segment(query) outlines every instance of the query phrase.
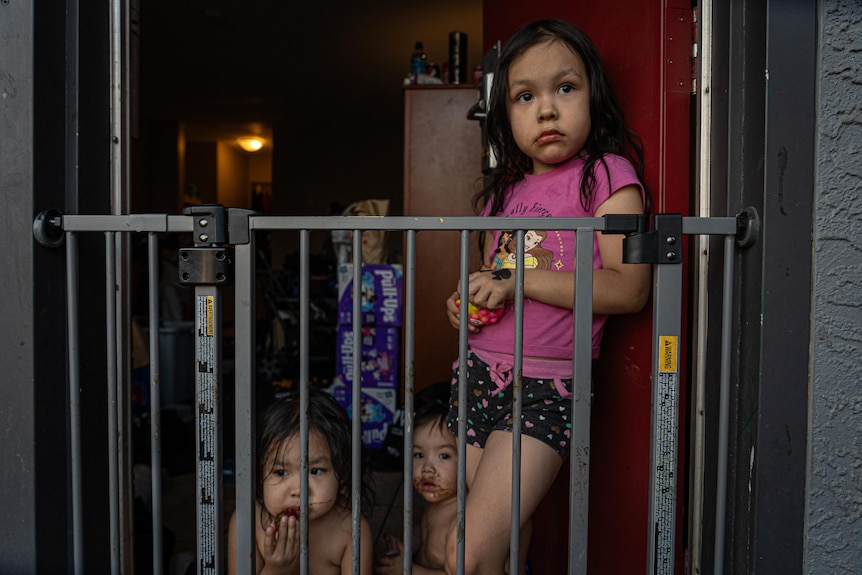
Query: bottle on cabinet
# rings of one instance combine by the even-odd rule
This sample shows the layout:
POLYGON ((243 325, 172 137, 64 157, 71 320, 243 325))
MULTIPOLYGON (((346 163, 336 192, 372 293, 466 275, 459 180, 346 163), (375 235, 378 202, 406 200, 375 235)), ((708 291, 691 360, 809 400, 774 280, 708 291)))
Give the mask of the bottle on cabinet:
POLYGON ((409 79, 411 84, 415 84, 419 82, 420 75, 427 73, 427 56, 424 50, 423 42, 419 41, 415 42, 414 50, 412 54, 409 79))

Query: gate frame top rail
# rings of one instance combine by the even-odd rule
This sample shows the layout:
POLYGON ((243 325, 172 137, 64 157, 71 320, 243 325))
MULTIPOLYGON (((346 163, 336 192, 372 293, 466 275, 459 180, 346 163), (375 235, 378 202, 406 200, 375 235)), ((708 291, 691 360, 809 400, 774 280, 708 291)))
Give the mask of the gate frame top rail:
MULTIPOLYGON (((492 230, 498 228, 497 218, 489 216, 420 217, 390 216, 262 216, 242 209, 248 216, 248 230, 378 230, 382 231, 425 230, 492 230)), ((64 215, 53 209, 41 212, 34 220, 34 235, 39 243, 47 247, 58 247, 46 241, 57 235, 57 230, 69 232, 194 232, 193 215, 157 214, 102 215, 64 215)), ((747 208, 737 216, 711 217, 682 217, 682 234, 735 235, 739 246, 745 247, 756 241, 761 224, 755 208, 747 208)), ((574 229, 579 226, 593 227, 596 231, 633 235, 643 230, 630 223, 621 228, 616 214, 593 218, 554 218, 560 227, 574 229)), ((509 228, 528 228, 535 223, 534 218, 507 217, 509 228)), ((227 208, 229 213, 237 208, 227 208)))

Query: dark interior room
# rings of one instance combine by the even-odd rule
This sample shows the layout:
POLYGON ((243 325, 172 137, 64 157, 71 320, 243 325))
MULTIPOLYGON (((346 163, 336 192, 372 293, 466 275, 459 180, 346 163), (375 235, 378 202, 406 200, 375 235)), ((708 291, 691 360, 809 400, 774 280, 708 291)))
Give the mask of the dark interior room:
POLYGON ((272 214, 330 215, 332 201, 345 206, 365 197, 390 199, 390 214, 402 213, 404 122, 402 85, 407 74, 415 41, 422 41, 429 61, 443 67, 448 59, 448 34, 454 30, 467 33, 469 82, 483 52, 481 0, 435 0, 417 3, 383 0, 378 2, 305 5, 258 0, 238 4, 214 0, 176 3, 159 0, 139 3, 136 43, 140 74, 132 89, 138 107, 134 156, 137 177, 133 178, 132 212, 175 211, 182 206, 184 194, 233 207, 250 207, 252 183, 272 183, 272 214), (242 136, 261 136, 264 147, 253 153, 241 151, 235 140, 242 136), (216 179, 202 177, 196 164, 216 156, 216 179))
MULTIPOLYGON (((179 213, 189 205, 218 203, 230 208, 250 208, 269 215, 336 215, 356 201, 371 199, 388 201, 388 215, 404 214, 405 174, 405 89, 415 42, 421 41, 429 63, 439 67, 444 88, 448 83, 449 35, 453 30, 467 34, 467 82, 459 86, 459 99, 449 115, 433 120, 441 124, 454 120, 479 140, 480 123, 467 120, 468 107, 480 96, 472 74, 483 53, 481 0, 431 0, 418 4, 394 0, 314 6, 261 0, 239 3, 210 0, 176 3, 157 0, 139 3, 132 15, 131 63, 131 213, 179 213), (258 137, 259 149, 247 152, 240 139, 258 137)), ((187 308, 161 327, 163 406, 162 426, 167 439, 163 460, 166 471, 164 518, 171 543, 169 573, 184 573, 195 548, 194 460, 191 411, 192 375, 179 360, 192 347, 191 317, 187 308)), ((335 326, 330 314, 331 268, 325 269, 314 286, 321 316, 312 329, 312 375, 325 385, 334 372, 335 326)), ((264 269, 272 268, 267 280, 282 282, 278 291, 291 290, 296 246, 293 234, 268 237, 264 269)), ((272 359, 271 330, 263 329, 258 338, 259 362, 267 371, 257 377, 263 403, 279 377, 292 381, 282 364, 272 359)), ((270 327, 276 314, 290 313, 291 303, 260 292, 261 324, 270 327)), ((233 431, 229 420, 225 422, 226 492, 230 496, 229 462, 233 431)), ((230 296, 224 298, 225 343, 230 346, 232 305, 230 296)), ((397 521, 401 512, 385 497, 380 512, 397 521)), ((313 253, 323 249, 329 234, 312 234, 313 253)), ((482 175, 478 159, 473 167, 469 181, 482 175)), ((169 243, 164 261, 175 259, 175 246, 169 243)), ((171 266, 162 269, 162 276, 173 278, 171 266)), ((145 467, 134 474, 146 483, 145 467)), ((398 493, 397 485, 384 486, 386 492, 398 493)), ((392 237, 392 251, 398 252, 400 242, 392 237)), ((447 167, 429 157, 428 166, 447 167)), ((464 193, 463 208, 469 206, 469 193, 464 193)), ((385 521, 380 514, 374 524, 379 528, 385 521)), ((478 146, 470 156, 480 158, 478 146)), ((143 302, 138 317, 146 314, 143 302)))

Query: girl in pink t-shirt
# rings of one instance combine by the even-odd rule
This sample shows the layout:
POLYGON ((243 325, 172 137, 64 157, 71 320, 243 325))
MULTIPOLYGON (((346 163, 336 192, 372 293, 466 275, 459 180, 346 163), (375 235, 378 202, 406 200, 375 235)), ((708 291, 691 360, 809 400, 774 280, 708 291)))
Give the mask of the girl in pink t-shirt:
MULTIPOLYGON (((537 217, 536 227, 527 233, 524 262, 524 312, 520 515, 522 540, 529 537, 532 515, 568 456, 571 431, 572 345, 574 289, 574 231, 554 230, 553 217, 599 217, 606 214, 640 214, 645 212, 646 195, 642 181, 642 150, 638 137, 626 127, 620 105, 608 82, 597 49, 582 31, 562 20, 543 20, 526 25, 509 40, 500 56, 489 101, 486 129, 498 162, 485 187, 473 200, 483 215, 537 217)), ((514 313, 504 313, 497 323, 481 327, 470 324, 469 349, 465 364, 455 365, 448 426, 457 434, 459 371, 464 368, 468 387, 466 432, 467 492, 465 519, 465 574, 501 573, 507 568, 511 526, 512 401, 514 313)), ((593 357, 597 356, 606 315, 640 311, 649 297, 650 266, 622 263, 622 236, 596 233, 594 242, 593 311, 593 357)), ((512 305, 515 293, 515 230, 503 230, 481 236, 482 268, 470 275, 467 295, 455 290, 446 303, 452 327, 460 327, 460 298, 490 310, 512 305)), ((457 563, 457 526, 448 539, 446 564, 454 574, 457 563)))

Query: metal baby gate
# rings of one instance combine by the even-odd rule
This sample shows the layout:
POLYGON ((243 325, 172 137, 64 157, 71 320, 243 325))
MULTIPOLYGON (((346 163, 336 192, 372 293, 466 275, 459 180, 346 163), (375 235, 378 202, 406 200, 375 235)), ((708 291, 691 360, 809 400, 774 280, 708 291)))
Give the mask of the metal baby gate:
MULTIPOLYGON (((414 323, 417 232, 460 231, 460 274, 462 291, 466 291, 469 269, 470 231, 501 229, 498 217, 311 217, 261 216, 247 210, 208 205, 187 208, 182 215, 63 215, 53 209, 38 215, 33 232, 41 244, 56 247, 65 242, 67 261, 68 347, 71 441, 74 573, 83 574, 83 536, 79 399, 78 234, 100 232, 104 234, 108 357, 110 548, 112 573, 121 572, 117 391, 122 384, 117 365, 117 234, 132 233, 147 234, 149 307, 152 501, 154 573, 162 573, 162 539, 159 353, 158 238, 160 234, 191 233, 195 245, 179 250, 180 283, 195 287, 195 358, 186 358, 196 366, 197 524, 197 574, 222 574, 225 569, 220 406, 222 378, 221 287, 232 284, 235 290, 235 447, 237 538, 238 573, 254 573, 255 297, 255 231, 292 230, 299 232, 299 367, 300 401, 307 401, 309 321, 309 233, 315 230, 349 230, 353 232, 353 330, 360 330, 362 231, 399 231, 405 233, 404 284, 404 454, 412 451, 414 323)), ((721 351, 717 522, 723 521, 727 450, 731 300, 735 246, 750 244, 757 233, 757 214, 750 209, 736 217, 690 218, 675 214, 656 214, 649 230, 645 216, 610 215, 599 218, 555 218, 554 228, 577 232, 574 347, 573 434, 571 445, 568 573, 585 575, 587 566, 589 472, 593 232, 625 234, 623 261, 654 264, 652 367, 652 402, 648 542, 647 573, 674 574, 679 412, 682 273, 682 243, 685 235, 724 236, 724 272, 721 351)), ((515 373, 520 373, 522 361, 524 231, 535 225, 535 218, 506 218, 505 228, 517 230, 515 373)), ((464 552, 465 443, 466 389, 462 379, 459 395, 458 522, 458 572, 463 574, 464 552)), ((514 409, 511 565, 519 565, 520 400, 514 409)), ((359 478, 361 419, 353 416, 353 573, 359 574, 359 478)), ((353 338, 352 414, 360 413, 360 338, 353 338)), ((404 481, 404 546, 412 549, 413 494, 411 481, 404 481)), ((301 515, 301 573, 308 573, 308 517, 301 515)), ((462 313, 458 356, 465 358, 467 350, 467 315, 462 313)), ((716 549, 723 549, 723 526, 716 527, 716 549)), ((403 474, 411 476, 412 461, 405 456, 403 474)), ((303 414, 300 435, 307 438, 307 418, 303 414)), ((307 502, 307 478, 303 479, 302 498, 307 502)), ((520 394, 520 378, 515 378, 514 394, 520 394)), ((407 553, 404 568, 409 574, 412 564, 407 553)), ((307 458, 307 445, 302 445, 302 457, 307 458)))

